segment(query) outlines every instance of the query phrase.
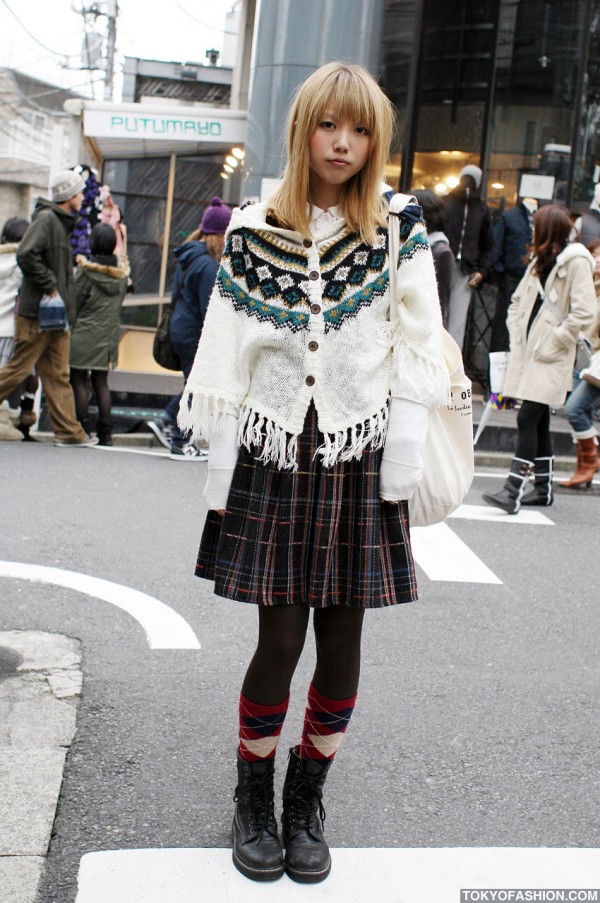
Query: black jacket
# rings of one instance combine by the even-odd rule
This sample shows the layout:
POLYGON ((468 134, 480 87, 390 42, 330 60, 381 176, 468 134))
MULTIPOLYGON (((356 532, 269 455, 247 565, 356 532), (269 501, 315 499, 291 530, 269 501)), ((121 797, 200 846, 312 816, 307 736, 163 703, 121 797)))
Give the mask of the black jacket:
POLYGON ((494 243, 490 213, 486 203, 481 200, 477 191, 471 191, 468 197, 464 188, 460 185, 446 197, 444 205, 444 232, 448 238, 453 254, 457 260, 460 256, 462 271, 467 274, 478 271, 487 276, 492 269, 493 261, 494 243))
POLYGON ((532 240, 532 232, 529 215, 527 208, 521 203, 502 214, 494 229, 495 252, 494 259, 494 270, 501 273, 505 272, 513 276, 521 278, 525 272, 527 263, 525 259, 528 247, 532 240))

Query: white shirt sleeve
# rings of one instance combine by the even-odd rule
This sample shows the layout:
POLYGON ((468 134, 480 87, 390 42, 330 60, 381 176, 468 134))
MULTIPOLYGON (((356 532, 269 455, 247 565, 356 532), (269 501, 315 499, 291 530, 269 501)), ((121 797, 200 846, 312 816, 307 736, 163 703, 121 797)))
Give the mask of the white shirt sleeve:
POLYGON ((380 482, 379 493, 381 498, 387 501, 409 500, 419 484, 423 472, 422 451, 426 439, 428 422, 428 406, 400 397, 391 397, 387 435, 380 470, 380 482))
POLYGON ((227 412, 219 420, 210 437, 208 468, 208 474, 204 492, 204 498, 210 510, 220 510, 225 509, 238 454, 237 435, 237 415, 227 412))

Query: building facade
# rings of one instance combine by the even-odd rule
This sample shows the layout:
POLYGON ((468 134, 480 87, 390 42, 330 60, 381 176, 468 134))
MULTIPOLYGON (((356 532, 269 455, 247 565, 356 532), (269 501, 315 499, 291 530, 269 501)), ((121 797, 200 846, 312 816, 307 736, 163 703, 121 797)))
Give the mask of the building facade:
POLYGON ((523 195, 565 203, 575 211, 583 210, 592 199, 594 183, 600 180, 598 134, 600 111, 600 0, 424 0, 262 0, 258 8, 248 120, 247 172, 243 192, 249 196, 261 195, 261 183, 277 176, 284 162, 280 138, 286 108, 295 87, 310 70, 334 58, 364 64, 376 75, 398 110, 398 140, 387 172, 389 182, 405 191, 427 186, 444 195, 453 185, 465 163, 475 163, 484 169, 484 192, 493 207, 511 206, 523 195), (311 38, 298 43, 297 34, 311 38))

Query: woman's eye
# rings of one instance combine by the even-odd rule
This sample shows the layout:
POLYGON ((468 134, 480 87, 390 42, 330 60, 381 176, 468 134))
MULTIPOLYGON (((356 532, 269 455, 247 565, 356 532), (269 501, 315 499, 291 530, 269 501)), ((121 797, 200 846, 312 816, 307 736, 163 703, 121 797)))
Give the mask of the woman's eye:
POLYGON ((367 135, 370 133, 369 132, 367 128, 362 126, 358 126, 355 130, 358 134, 363 135, 367 135))
POLYGON ((325 129, 332 129, 335 127, 333 122, 328 120, 325 120, 320 123, 320 127, 324 128, 325 129))

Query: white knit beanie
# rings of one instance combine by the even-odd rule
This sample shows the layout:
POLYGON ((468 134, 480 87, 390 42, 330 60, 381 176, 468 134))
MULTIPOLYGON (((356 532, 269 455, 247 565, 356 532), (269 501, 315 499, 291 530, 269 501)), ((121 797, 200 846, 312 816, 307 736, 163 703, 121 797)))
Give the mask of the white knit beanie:
POLYGON ((470 176, 474 180, 476 188, 479 189, 481 185, 482 179, 483 174, 481 169, 475 165, 471 164, 464 166, 459 175, 459 179, 465 176, 470 176))
POLYGON ((57 203, 60 203, 68 200, 84 190, 85 184, 81 176, 72 170, 62 170, 52 180, 50 184, 52 200, 57 203))

